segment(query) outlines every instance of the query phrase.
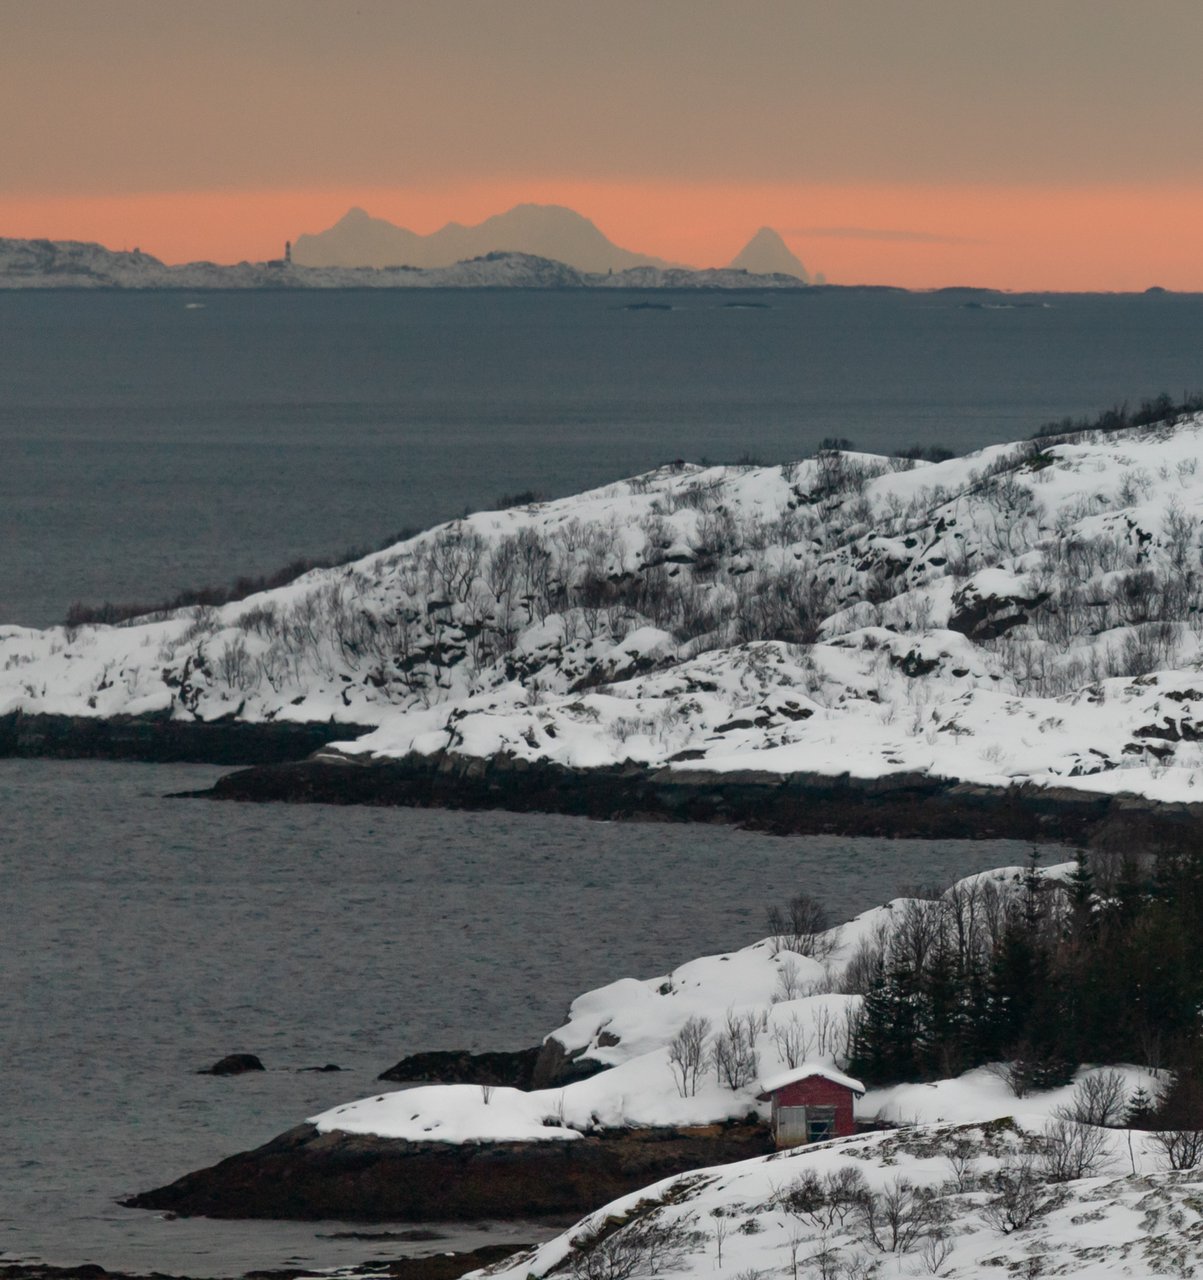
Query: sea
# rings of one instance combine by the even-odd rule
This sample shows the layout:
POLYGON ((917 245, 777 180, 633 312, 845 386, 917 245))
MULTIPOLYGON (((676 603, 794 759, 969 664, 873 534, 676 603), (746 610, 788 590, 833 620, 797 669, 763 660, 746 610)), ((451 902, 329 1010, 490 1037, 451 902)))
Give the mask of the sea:
POLYGON ((185 589, 273 571, 302 557, 334 555, 531 490, 558 497, 671 461, 796 460, 832 436, 878 452, 932 442, 959 451, 1027 436, 1046 421, 1203 387, 1203 295, 1011 295, 814 289, 755 293, 478 290, 170 292, 0 291, 0 621, 41 627, 62 619, 72 602, 157 602, 185 589))
MULTIPOLYGON (((0 759, 0 1259, 226 1277, 261 1268, 353 1266, 418 1250, 406 1241, 365 1239, 363 1224, 216 1222, 121 1209, 117 1200, 264 1141, 334 1104, 378 1091, 376 1076, 405 1054, 433 1048, 521 1049, 560 1024, 574 995, 620 977, 657 977, 689 958, 754 942, 784 885, 813 892, 841 919, 899 892, 1026 859, 1027 846, 971 840, 936 842, 767 837, 723 828, 607 823, 533 815, 235 804, 165 798, 209 784, 220 771, 204 767, 0 759), (196 1073, 231 1051, 257 1053, 269 1070, 229 1079, 196 1073)), ((560 496, 677 458, 779 461, 804 455, 832 435, 876 451, 934 442, 959 450, 1025 436, 1047 420, 1203 386, 1203 297, 933 294, 816 290, 787 294, 548 292, 0 293, 0 624, 49 625, 74 602, 145 601, 365 545, 528 489, 560 496)), ((427 1250, 538 1237, 547 1225, 461 1222, 427 1250)))

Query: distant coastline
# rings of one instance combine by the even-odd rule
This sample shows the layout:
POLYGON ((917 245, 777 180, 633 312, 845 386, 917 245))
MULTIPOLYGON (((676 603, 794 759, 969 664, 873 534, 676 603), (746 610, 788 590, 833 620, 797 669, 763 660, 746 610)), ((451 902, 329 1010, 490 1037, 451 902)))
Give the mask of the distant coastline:
POLYGON ((736 268, 693 269, 680 267, 637 266, 605 273, 583 271, 551 259, 523 253, 495 252, 444 267, 309 267, 282 260, 224 265, 209 262, 169 265, 139 250, 116 251, 88 242, 0 238, 0 290, 91 289, 124 290, 278 290, 311 289, 514 288, 565 289, 596 288, 674 289, 800 289, 809 287, 802 278, 782 273, 759 274, 736 268))

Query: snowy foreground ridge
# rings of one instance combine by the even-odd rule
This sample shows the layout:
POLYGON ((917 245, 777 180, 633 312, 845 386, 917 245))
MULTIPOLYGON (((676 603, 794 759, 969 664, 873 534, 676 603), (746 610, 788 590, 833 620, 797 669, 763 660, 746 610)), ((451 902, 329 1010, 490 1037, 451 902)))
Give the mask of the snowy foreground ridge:
POLYGON ((326 751, 325 758, 364 761, 416 753, 547 761, 573 767, 636 765, 693 771, 883 775, 909 771, 984 784, 1027 782, 1183 800, 1202 796, 1203 722, 1201 531, 1203 418, 999 447, 932 465, 835 450, 783 467, 673 465, 578 496, 457 519, 354 562, 220 608, 195 607, 110 627, 0 628, 0 712, 314 722, 377 726, 374 732, 326 751))
POLYGON ((1023 1124, 1003 1122, 992 1124, 942 1125, 861 1136, 677 1176, 611 1203, 544 1245, 475 1274, 520 1280, 556 1274, 590 1280, 662 1274, 756 1280, 784 1277, 860 1280, 936 1275, 956 1278, 1066 1276, 1087 1280, 1121 1277, 1155 1280, 1196 1276, 1203 1265, 1203 1176, 1200 1171, 1162 1172, 1143 1135, 1099 1129, 1103 1144, 1091 1176, 1047 1181, 1049 1157, 1041 1153, 1042 1133, 1023 1124))

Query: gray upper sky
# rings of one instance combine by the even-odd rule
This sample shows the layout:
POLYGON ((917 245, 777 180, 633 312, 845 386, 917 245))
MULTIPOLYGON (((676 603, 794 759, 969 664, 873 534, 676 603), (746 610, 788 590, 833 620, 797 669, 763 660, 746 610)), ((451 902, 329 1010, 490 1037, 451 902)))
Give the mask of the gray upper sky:
POLYGON ((359 0, 0 0, 0 192, 61 194, 424 182, 528 176, 701 182, 1080 183, 1138 184, 1203 181, 1203 0, 643 0, 438 0, 432 3, 359 0))

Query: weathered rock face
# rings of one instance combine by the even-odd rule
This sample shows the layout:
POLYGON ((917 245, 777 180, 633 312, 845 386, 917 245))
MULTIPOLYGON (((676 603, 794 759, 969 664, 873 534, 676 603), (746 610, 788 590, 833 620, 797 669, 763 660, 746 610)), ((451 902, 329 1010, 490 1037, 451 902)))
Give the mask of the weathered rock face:
POLYGON ((773 1150, 766 1125, 738 1123, 687 1130, 661 1129, 626 1131, 546 1143, 419 1144, 332 1132, 321 1135, 312 1124, 301 1125, 265 1145, 123 1202, 126 1206, 222 1218, 340 1219, 377 1222, 532 1218, 583 1214, 620 1195, 691 1168, 749 1158, 773 1150))
POLYGON ((369 731, 368 727, 341 723, 244 723, 230 718, 217 721, 174 720, 166 716, 117 716, 106 719, 13 712, 0 716, 0 757, 128 760, 151 763, 203 763, 219 765, 254 765, 300 760, 329 742, 352 738, 369 731))
POLYGON ((1154 849, 1198 840, 1203 831, 1203 805, 1164 804, 1131 796, 1025 785, 1002 788, 960 783, 928 775, 898 774, 869 779, 811 774, 726 773, 637 767, 580 769, 503 757, 489 759, 413 755, 369 764, 315 761, 248 769, 222 777, 207 795, 221 799, 391 805, 561 813, 607 819, 725 822, 780 834, 830 834, 892 838, 1012 838, 1099 846, 1125 840, 1135 848, 1154 849))

